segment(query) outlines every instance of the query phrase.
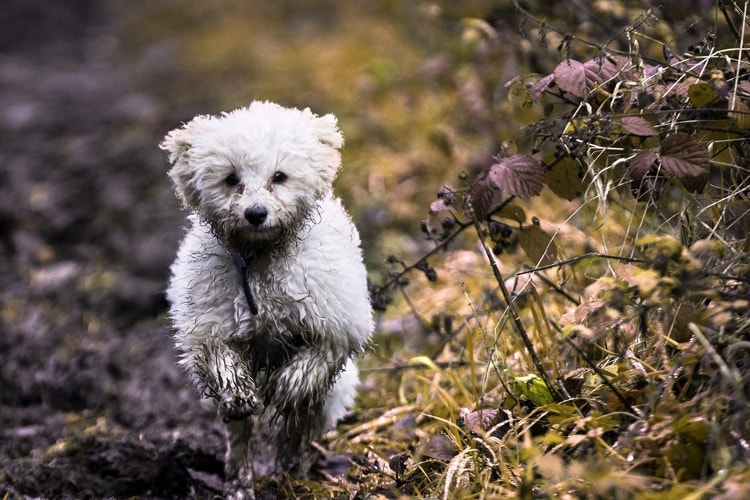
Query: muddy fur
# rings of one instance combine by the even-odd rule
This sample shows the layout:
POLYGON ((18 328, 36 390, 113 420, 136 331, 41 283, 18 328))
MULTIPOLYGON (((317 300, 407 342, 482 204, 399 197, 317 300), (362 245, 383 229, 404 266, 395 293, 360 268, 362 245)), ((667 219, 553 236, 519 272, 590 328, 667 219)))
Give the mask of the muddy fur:
POLYGON ((168 134, 160 146, 168 152, 172 167, 169 173, 182 204, 192 211, 190 226, 177 254, 167 292, 181 363, 187 368, 203 395, 216 401, 218 415, 226 422, 228 447, 225 466, 229 496, 252 499, 254 481, 252 443, 261 432, 277 442, 277 472, 305 476, 311 464, 308 444, 333 426, 352 404, 359 379, 355 360, 371 336, 372 321, 358 232, 331 188, 339 167, 342 136, 332 115, 318 116, 309 111, 285 108, 268 102, 255 102, 249 106, 217 116, 200 116, 168 134))

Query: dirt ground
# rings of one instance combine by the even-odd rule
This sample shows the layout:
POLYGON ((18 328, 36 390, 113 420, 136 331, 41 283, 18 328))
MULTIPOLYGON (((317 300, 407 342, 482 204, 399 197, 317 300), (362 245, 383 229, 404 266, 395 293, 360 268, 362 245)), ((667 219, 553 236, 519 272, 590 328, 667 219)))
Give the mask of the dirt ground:
POLYGON ((150 498, 211 497, 222 492, 223 443, 222 426, 212 410, 202 407, 185 374, 176 366, 165 311, 164 285, 184 221, 166 176, 166 162, 157 145, 163 134, 207 104, 185 98, 179 111, 162 101, 173 89, 150 85, 173 68, 167 52, 156 50, 148 58, 129 62, 118 57, 123 40, 111 39, 120 13, 98 0, 51 1, 8 0, 0 16, 0 138, 0 354, 0 498, 84 498, 127 497, 150 498))

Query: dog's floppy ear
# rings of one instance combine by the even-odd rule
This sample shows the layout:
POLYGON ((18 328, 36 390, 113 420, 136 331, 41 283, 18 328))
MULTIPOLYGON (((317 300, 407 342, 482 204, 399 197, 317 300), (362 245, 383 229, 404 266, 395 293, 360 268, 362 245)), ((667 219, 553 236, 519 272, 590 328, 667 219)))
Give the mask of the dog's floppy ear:
POLYGON ((198 116, 191 121, 179 128, 175 129, 168 133, 160 144, 160 148, 168 153, 169 162, 173 165, 168 174, 174 183, 176 194, 182 203, 183 207, 197 207, 200 201, 198 192, 195 186, 195 169, 191 166, 190 157, 190 152, 194 130, 199 122, 206 118, 202 116, 198 116))
POLYGON ((343 136, 337 125, 337 118, 332 114, 327 114, 323 116, 312 115, 311 119, 313 132, 319 142, 324 147, 316 148, 315 152, 311 154, 311 158, 317 167, 321 179, 325 185, 321 187, 322 191, 330 190, 332 184, 341 165, 341 160, 339 148, 343 146, 344 140, 343 136))
POLYGON ((168 153, 169 163, 174 164, 178 161, 189 151, 191 144, 189 139, 191 135, 187 128, 187 124, 182 127, 171 131, 167 134, 159 145, 160 148, 168 153))
POLYGON ((327 114, 323 116, 314 116, 313 121, 314 129, 321 143, 337 149, 341 148, 345 142, 342 134, 337 125, 337 118, 332 114, 327 114))

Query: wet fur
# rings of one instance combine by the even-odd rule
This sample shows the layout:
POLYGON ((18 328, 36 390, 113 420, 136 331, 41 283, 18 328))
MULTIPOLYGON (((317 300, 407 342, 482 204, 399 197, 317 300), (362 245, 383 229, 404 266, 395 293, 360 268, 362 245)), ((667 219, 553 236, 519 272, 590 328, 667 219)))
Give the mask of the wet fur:
POLYGON ((203 395, 216 401, 219 416, 227 423, 226 473, 229 497, 252 498, 254 482, 252 434, 274 428, 277 451, 277 472, 305 475, 312 463, 307 445, 334 425, 352 405, 359 377, 354 360, 365 348, 373 327, 358 233, 339 201, 332 193, 332 185, 341 162, 338 149, 344 142, 333 115, 318 116, 307 110, 287 109, 271 103, 255 102, 250 106, 217 116, 200 116, 168 134, 160 146, 168 152, 172 167, 169 173, 182 204, 192 211, 191 225, 179 249, 167 291, 180 361, 188 370, 203 395), (241 276, 232 260, 239 256, 247 265, 247 286, 259 309, 256 315, 250 311, 241 276), (250 207, 268 211, 262 224, 250 223, 245 211, 250 207), (267 422, 260 426, 253 423, 259 418, 267 422), (280 183, 276 172, 282 172, 285 177, 280 183))

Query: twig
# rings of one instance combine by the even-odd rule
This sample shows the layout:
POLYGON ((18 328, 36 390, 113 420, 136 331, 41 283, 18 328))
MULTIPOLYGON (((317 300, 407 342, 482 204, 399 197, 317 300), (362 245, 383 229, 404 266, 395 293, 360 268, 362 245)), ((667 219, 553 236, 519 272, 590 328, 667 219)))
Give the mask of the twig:
MULTIPOLYGON (((741 40, 741 36, 731 19, 725 5, 725 0, 720 0, 718 3, 719 8, 723 15, 730 29, 738 42, 741 40)), ((740 42, 740 47, 743 45, 740 42)))
POLYGON ((416 268, 421 264, 425 262, 432 256, 442 250, 462 232, 467 228, 471 226, 471 223, 462 223, 458 220, 459 228, 444 240, 443 240, 432 249, 425 254, 418 260, 414 264, 407 266, 404 263, 404 269, 400 272, 398 274, 392 275, 390 279, 381 285, 377 285, 378 288, 382 290, 390 287, 399 282, 401 278, 416 268))
POLYGON ((565 336, 565 341, 574 349, 597 375, 602 381, 606 385, 629 412, 641 418, 642 418, 642 413, 630 404, 614 385, 608 380, 608 374, 601 370, 589 357, 582 349, 571 340, 569 336, 565 336))
POLYGON ((539 375, 542 379, 556 402, 561 402, 562 398, 556 388, 552 383, 548 376, 544 367, 536 353, 532 343, 527 333, 505 284, 504 279, 491 250, 486 243, 481 226, 475 215, 473 207, 470 199, 467 199, 467 208, 471 220, 475 228, 479 240, 485 253, 488 258, 494 276, 498 284, 511 316, 513 323, 525 346, 539 375))
MULTIPOLYGON (((733 93, 732 94, 732 99, 729 106, 729 111, 735 111, 736 107, 737 91, 740 78, 740 72, 742 68, 742 50, 744 47, 744 39, 747 16, 747 12, 748 2, 746 1, 744 5, 743 18, 743 27, 741 35, 739 39, 739 48, 737 58, 737 69, 735 73, 733 93)), ((724 2, 718 2, 721 4, 724 2)))
MULTIPOLYGON (((445 249, 455 238, 467 228, 473 225, 472 221, 466 222, 462 222, 453 216, 458 226, 456 230, 425 254, 419 260, 408 266, 402 263, 404 269, 400 272, 391 276, 390 279, 381 285, 376 285, 378 289, 383 290, 398 283, 402 277, 415 269, 417 269, 431 257, 440 251, 445 249)), ((515 196, 512 195, 502 201, 489 212, 488 218, 495 214, 515 199, 515 196)))
POLYGON ((402 296, 411 310, 412 314, 415 318, 421 327, 423 332, 429 332, 433 330, 428 324, 425 319, 421 316, 407 294, 403 287, 399 287, 399 292, 400 290, 402 296))
POLYGON ((742 383, 742 378, 736 368, 730 368, 726 362, 719 354, 697 325, 692 322, 688 324, 688 328, 718 367, 719 372, 733 387, 734 391, 733 395, 747 404, 747 400, 745 397, 744 389, 742 383))
POLYGON ((518 275, 532 273, 552 268, 561 267, 591 258, 600 258, 618 260, 630 263, 635 263, 648 264, 649 261, 642 259, 613 255, 594 253, 586 253, 588 254, 581 255, 562 261, 546 265, 536 267, 526 270, 517 272, 518 275))
MULTIPOLYGON (((522 15, 524 19, 529 19, 538 25, 559 35, 569 42, 575 40, 585 45, 599 50, 603 52, 606 49, 609 53, 626 56, 633 55, 628 51, 622 51, 608 47, 612 42, 629 30, 634 30, 638 28, 643 24, 647 22, 650 12, 641 19, 637 19, 634 25, 621 30, 612 37, 608 42, 603 45, 589 41, 565 31, 559 29, 554 26, 549 24, 533 15, 519 4, 518 0, 513 0, 513 4, 516 10, 522 15)), ((652 58, 643 57, 650 62, 654 62, 652 58)))
POLYGON ((569 301, 576 305, 576 306, 580 305, 580 301, 555 283, 544 275, 541 274, 536 277, 548 286, 569 301))
MULTIPOLYGON (((414 365, 397 365, 386 367, 364 368, 359 369, 361 373, 389 373, 414 369, 419 370, 431 368, 429 366, 416 364, 414 365)), ((464 367, 469 365, 469 361, 460 361, 436 362, 433 360, 434 365, 439 368, 444 369, 464 367)))

